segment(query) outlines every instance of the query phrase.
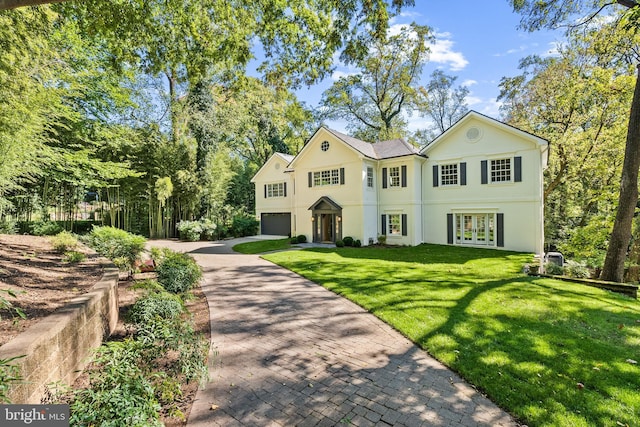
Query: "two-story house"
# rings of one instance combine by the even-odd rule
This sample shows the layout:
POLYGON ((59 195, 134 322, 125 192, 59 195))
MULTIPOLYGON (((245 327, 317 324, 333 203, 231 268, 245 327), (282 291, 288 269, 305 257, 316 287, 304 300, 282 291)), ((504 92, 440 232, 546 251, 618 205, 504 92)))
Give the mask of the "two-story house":
POLYGON ((475 112, 470 112, 430 144, 420 151, 401 139, 369 143, 326 128, 319 128, 296 156, 275 153, 254 176, 256 196, 256 214, 261 223, 261 234, 304 235, 313 242, 334 242, 346 236, 361 240, 363 245, 373 244, 383 234, 388 244, 407 245, 430 243, 492 247, 542 254, 543 248, 543 171, 547 164, 548 144, 545 140, 475 112))

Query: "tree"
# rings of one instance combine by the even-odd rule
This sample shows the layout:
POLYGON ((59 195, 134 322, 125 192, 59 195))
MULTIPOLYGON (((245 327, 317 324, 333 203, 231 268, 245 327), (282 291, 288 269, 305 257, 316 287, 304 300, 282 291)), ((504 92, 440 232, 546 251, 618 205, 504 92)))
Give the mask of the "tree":
POLYGON ((347 120, 351 131, 354 135, 366 140, 381 140, 404 136, 406 123, 403 114, 410 113, 415 103, 417 90, 416 85, 428 56, 429 49, 427 43, 432 37, 429 27, 413 24, 402 28, 398 34, 389 35, 383 40, 371 39, 368 54, 354 63, 360 71, 356 74, 340 77, 323 95, 321 103, 325 110, 324 114, 327 118, 347 120))
POLYGON ((429 139, 430 141, 444 132, 468 112, 468 107, 466 103, 466 98, 469 93, 469 89, 465 86, 453 87, 458 77, 445 74, 442 70, 435 70, 432 74, 429 82, 426 88, 420 87, 420 98, 417 109, 423 115, 431 119, 434 124, 431 128, 427 129, 429 139))
MULTIPOLYGON (((636 70, 636 84, 630 110, 617 211, 601 276, 603 280, 622 281, 624 274, 624 266, 631 237, 632 224, 638 199, 638 173, 640 166, 640 68, 636 70)), ((593 19, 607 6, 618 5, 625 9, 617 23, 619 31, 637 31, 640 20, 640 3, 633 0, 620 0, 609 3, 604 3, 598 0, 575 0, 570 2, 558 1, 541 2, 534 0, 509 0, 515 10, 523 15, 521 23, 524 28, 531 31, 545 27, 550 28, 569 24, 577 13, 587 17, 583 22, 587 23, 593 19)), ((627 50, 614 52, 623 55, 636 55, 636 64, 638 60, 637 46, 627 46, 627 50)), ((618 50, 623 46, 615 46, 618 50)))
POLYGON ((545 235, 548 243, 556 245, 570 257, 588 258, 601 263, 606 252, 608 236, 615 214, 615 197, 620 178, 623 159, 620 147, 626 132, 626 117, 619 113, 626 109, 632 98, 634 79, 627 64, 611 64, 610 54, 600 48, 601 40, 613 38, 608 27, 604 26, 570 34, 565 44, 559 47, 557 56, 544 58, 536 57, 525 58, 521 63, 522 75, 502 79, 499 100, 503 102, 502 111, 508 123, 552 141, 553 155, 545 172, 545 235))

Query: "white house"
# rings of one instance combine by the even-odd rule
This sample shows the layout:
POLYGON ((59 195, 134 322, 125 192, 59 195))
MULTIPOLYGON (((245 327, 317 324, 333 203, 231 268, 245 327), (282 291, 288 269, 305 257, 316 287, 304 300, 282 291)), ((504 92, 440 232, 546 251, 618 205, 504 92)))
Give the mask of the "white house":
POLYGON ((375 242, 384 234, 388 244, 409 245, 429 243, 490 247, 543 254, 543 173, 548 157, 548 141, 472 111, 421 151, 400 139, 369 143, 324 127, 317 130, 297 155, 274 154, 253 177, 256 194, 256 214, 261 223, 261 234, 304 235, 313 242, 333 242, 349 235, 367 245, 375 242))

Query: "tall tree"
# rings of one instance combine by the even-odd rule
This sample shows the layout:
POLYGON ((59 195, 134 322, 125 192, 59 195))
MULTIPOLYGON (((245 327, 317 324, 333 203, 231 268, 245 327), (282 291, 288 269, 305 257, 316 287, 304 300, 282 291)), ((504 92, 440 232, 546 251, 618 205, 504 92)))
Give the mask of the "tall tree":
POLYGON ((340 77, 324 94, 321 102, 326 118, 347 120, 354 135, 367 140, 381 140, 405 136, 406 117, 402 114, 410 114, 415 104, 418 81, 429 54, 428 42, 433 37, 429 27, 412 24, 401 28, 399 33, 387 36, 384 40, 371 39, 368 54, 354 63, 359 70, 356 74, 340 77))
POLYGON ((426 87, 421 87, 419 100, 417 108, 419 113, 431 119, 433 126, 427 129, 428 135, 430 140, 438 136, 445 131, 461 118, 468 112, 468 106, 466 102, 466 98, 469 93, 468 87, 464 86, 454 87, 457 77, 445 74, 443 71, 438 69, 433 72, 429 82, 426 87))
MULTIPOLYGON (((619 196, 616 216, 601 276, 603 280, 623 281, 624 267, 631 236, 633 218, 638 200, 638 176, 640 165, 640 68, 636 69, 636 85, 630 110, 619 196)), ((624 10, 618 21, 618 30, 637 32, 640 21, 640 3, 634 0, 619 0, 607 3, 599 0, 575 0, 568 2, 554 1, 542 2, 534 0, 509 0, 515 10, 523 15, 521 23, 523 28, 531 31, 541 28, 552 28, 567 24, 570 29, 575 29, 576 15, 581 17, 584 24, 588 23, 608 6, 620 6, 624 10)), ((638 45, 620 46, 610 45, 614 52, 626 57, 633 56, 637 65, 638 59, 638 45)))

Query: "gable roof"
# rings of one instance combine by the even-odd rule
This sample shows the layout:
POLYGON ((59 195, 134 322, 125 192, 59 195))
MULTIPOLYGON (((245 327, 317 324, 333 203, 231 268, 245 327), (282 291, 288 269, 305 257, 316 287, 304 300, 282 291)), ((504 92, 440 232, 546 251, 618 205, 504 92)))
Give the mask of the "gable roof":
POLYGON ((363 155, 372 159, 379 160, 412 155, 420 155, 419 150, 402 139, 396 139, 372 143, 361 140, 344 134, 329 128, 324 128, 329 132, 342 141, 363 155))
POLYGON ((255 182, 256 177, 260 175, 262 171, 266 168, 268 164, 272 163, 273 159, 280 157, 286 164, 287 165, 289 165, 294 158, 295 156, 287 154, 276 152, 272 154, 272 155, 253 176, 250 182, 255 182))
POLYGON ((430 143, 420 150, 420 154, 425 155, 427 151, 438 145, 449 134, 466 123, 474 118, 494 126, 512 134, 515 134, 534 143, 543 150, 546 150, 549 144, 547 140, 495 119, 473 110, 471 110, 449 128, 430 143))

